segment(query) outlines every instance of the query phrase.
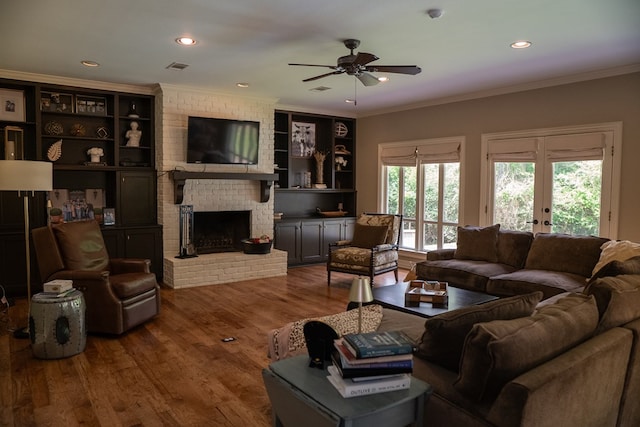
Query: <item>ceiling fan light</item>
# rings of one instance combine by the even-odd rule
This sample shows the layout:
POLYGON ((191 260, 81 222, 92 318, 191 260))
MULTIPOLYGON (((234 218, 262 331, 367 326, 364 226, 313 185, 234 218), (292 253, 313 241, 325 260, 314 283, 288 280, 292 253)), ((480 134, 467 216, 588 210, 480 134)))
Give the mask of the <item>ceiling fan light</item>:
POLYGON ((98 67, 101 65, 95 61, 89 60, 83 60, 82 59, 81 64, 87 67, 98 67))
POLYGON ((525 40, 520 40, 512 43, 511 43, 510 47, 514 49, 524 49, 529 47, 533 44, 529 41, 525 40))
POLYGON ((194 45, 197 43, 195 39, 188 37, 184 36, 186 37, 180 37, 176 39, 175 38, 176 44, 177 43, 184 46, 189 46, 194 45))

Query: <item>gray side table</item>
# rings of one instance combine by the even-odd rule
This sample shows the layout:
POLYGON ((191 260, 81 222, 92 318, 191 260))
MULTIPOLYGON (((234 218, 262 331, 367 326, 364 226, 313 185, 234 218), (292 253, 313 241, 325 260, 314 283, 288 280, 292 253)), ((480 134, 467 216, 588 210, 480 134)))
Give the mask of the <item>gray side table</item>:
POLYGON ((279 427, 303 426, 308 427, 338 426, 343 427, 362 427, 383 426, 388 427, 414 425, 422 427, 425 398, 431 394, 431 386, 413 377, 410 389, 350 398, 343 398, 327 379, 328 371, 308 367, 308 356, 299 356, 275 362, 262 371, 264 382, 272 405, 273 425, 279 427))

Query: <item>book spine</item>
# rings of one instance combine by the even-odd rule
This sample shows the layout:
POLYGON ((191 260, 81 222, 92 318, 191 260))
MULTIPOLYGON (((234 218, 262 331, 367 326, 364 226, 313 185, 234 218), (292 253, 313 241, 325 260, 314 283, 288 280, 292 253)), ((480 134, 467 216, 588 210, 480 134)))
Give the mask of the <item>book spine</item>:
POLYGON ((340 377, 337 370, 333 371, 329 369, 330 374, 327 378, 340 393, 343 397, 347 398, 386 392, 407 389, 410 387, 411 379, 410 375, 403 375, 393 378, 376 381, 367 381, 356 383, 349 380, 345 380, 340 377))
POLYGON ((373 344, 369 342, 360 334, 348 334, 343 337, 345 341, 352 350, 354 350, 357 358, 367 358, 385 356, 408 354, 411 354, 413 349, 411 345, 397 344, 383 345, 373 344))

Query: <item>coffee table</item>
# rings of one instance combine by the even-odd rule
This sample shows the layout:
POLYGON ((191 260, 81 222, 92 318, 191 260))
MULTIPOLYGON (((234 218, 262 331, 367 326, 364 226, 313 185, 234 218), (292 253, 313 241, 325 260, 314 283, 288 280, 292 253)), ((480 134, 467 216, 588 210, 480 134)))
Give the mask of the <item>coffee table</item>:
POLYGON ((428 318, 432 317, 457 309, 465 307, 484 303, 498 299, 498 297, 479 292, 458 288, 451 285, 447 286, 448 302, 444 307, 435 307, 430 303, 423 302, 417 307, 405 307, 405 294, 409 286, 409 282, 398 283, 398 284, 379 287, 373 289, 374 302, 385 307, 428 318))
POLYGON ((353 427, 367 427, 374 426, 397 427, 409 425, 422 426, 425 399, 431 394, 431 386, 416 378, 412 378, 409 389, 388 392, 348 398, 343 398, 326 378, 329 374, 325 369, 309 368, 309 357, 304 355, 276 361, 262 371, 263 379, 272 405, 273 425, 279 427, 299 426, 312 427, 328 426, 353 427))

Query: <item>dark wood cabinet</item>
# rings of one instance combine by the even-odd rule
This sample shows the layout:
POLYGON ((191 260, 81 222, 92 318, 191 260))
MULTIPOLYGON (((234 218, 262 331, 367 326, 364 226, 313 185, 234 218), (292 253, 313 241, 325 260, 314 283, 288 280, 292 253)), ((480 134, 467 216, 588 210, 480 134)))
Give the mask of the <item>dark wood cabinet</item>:
POLYGON ((163 275, 162 227, 157 224, 156 226, 134 227, 103 227, 102 231, 106 246, 110 257, 125 258, 143 258, 151 260, 151 270, 155 273, 159 281, 163 275))
POLYGON ((293 265, 326 262, 328 255, 328 245, 339 240, 352 239, 355 218, 348 217, 346 218, 327 218, 323 219, 309 218, 285 219, 277 221, 275 225, 275 236, 274 247, 288 252, 288 264, 293 265))
MULTIPOLYGON (((38 193, 30 199, 30 224, 32 229, 47 223, 47 200, 53 207, 62 208, 67 212, 66 220, 91 219, 96 208, 115 208, 115 228, 103 227, 106 244, 111 252, 124 256, 129 253, 143 255, 152 260, 156 274, 162 277, 162 248, 161 227, 157 223, 155 153, 154 96, 23 81, 0 79, 0 88, 23 92, 25 111, 24 121, 0 121, 0 129, 13 125, 24 131, 24 159, 53 162, 53 190, 50 194, 38 193), (132 129, 139 129, 141 137, 132 144, 126 133, 132 129)), ((15 247, 17 236, 24 234, 22 199, 13 192, 0 192, 0 249, 15 247)), ((11 263, 16 274, 11 276, 11 294, 26 296, 24 246, 11 263)), ((0 158, 5 159, 3 140, 0 144, 0 158)), ((32 286, 38 279, 32 274, 32 286)), ((32 266, 37 264, 32 256, 32 266)))

